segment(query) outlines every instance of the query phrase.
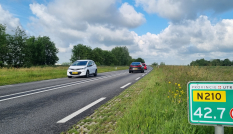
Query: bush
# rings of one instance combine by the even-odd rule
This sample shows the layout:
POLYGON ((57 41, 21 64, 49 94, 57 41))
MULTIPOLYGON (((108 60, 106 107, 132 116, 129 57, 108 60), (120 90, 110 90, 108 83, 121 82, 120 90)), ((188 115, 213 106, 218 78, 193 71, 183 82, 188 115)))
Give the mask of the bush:
POLYGON ((110 66, 113 66, 111 67, 115 66, 112 62, 110 66))
POLYGON ((152 65, 157 66, 159 64, 155 62, 153 63, 152 64, 152 65))
POLYGON ((161 66, 165 65, 165 63, 163 62, 161 62, 160 65, 161 66))
POLYGON ((26 62, 23 66, 25 68, 29 68, 33 65, 29 62, 26 62))
POLYGON ((95 63, 97 64, 95 65, 100 66, 100 63, 98 62, 95 63))
POLYGON ((4 65, 2 61, 0 61, 0 67, 3 67, 4 65))
POLYGON ((67 65, 67 66, 72 64, 69 62, 65 62, 60 65, 67 65))

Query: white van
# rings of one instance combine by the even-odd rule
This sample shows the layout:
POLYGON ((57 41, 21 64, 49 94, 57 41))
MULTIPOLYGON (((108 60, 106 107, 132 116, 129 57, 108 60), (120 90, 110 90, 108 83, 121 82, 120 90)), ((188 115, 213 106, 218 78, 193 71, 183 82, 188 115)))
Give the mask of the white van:
POLYGON ((90 74, 94 74, 92 75, 97 76, 97 67, 94 61, 90 60, 78 60, 74 62, 74 64, 73 62, 69 68, 68 67, 67 74, 68 78, 70 78, 78 76, 82 76, 89 77, 90 74))

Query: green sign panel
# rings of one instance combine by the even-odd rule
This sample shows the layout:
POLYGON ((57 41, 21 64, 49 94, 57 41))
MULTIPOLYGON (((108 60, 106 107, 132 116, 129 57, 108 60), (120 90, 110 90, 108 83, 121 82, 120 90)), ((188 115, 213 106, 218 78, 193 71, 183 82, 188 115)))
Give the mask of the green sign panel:
POLYGON ((188 93, 188 105, 189 103, 188 111, 189 117, 189 122, 194 125, 222 125, 226 126, 229 125, 233 125, 233 82, 223 81, 225 82, 221 82, 215 81, 217 82, 199 81, 192 81, 187 84, 188 88, 187 87, 188 93))

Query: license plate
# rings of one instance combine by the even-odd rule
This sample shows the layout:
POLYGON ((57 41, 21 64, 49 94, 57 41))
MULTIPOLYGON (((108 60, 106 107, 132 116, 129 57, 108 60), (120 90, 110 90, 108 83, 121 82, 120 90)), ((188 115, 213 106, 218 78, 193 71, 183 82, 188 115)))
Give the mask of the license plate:
POLYGON ((133 68, 133 70, 137 70, 137 68, 133 68))
POLYGON ((78 72, 72 72, 72 74, 78 74, 78 72))

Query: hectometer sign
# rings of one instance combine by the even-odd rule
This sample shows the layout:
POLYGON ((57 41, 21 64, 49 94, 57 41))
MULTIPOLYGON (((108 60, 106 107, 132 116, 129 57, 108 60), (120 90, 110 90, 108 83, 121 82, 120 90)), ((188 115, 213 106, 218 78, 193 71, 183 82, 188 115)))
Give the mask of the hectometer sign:
POLYGON ((188 88, 187 87, 188 93, 188 106, 189 122, 194 125, 225 125, 223 126, 233 125, 233 82, 223 81, 225 82, 213 81, 192 81, 187 84, 188 88))

